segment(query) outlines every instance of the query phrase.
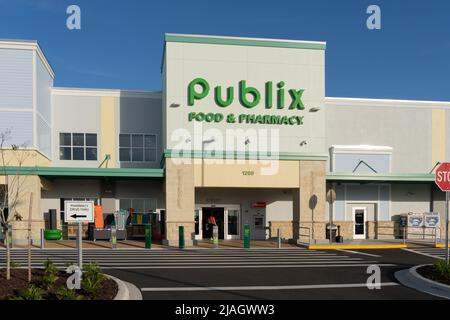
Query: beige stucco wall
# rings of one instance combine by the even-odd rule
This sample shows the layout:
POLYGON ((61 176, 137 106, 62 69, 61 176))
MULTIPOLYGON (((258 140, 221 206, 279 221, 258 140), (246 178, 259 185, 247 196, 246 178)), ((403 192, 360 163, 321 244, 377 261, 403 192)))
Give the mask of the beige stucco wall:
POLYGON ((110 155, 111 159, 107 163, 109 168, 115 168, 117 165, 118 136, 117 123, 117 110, 116 106, 118 103, 118 98, 112 97, 101 97, 100 118, 101 125, 100 138, 100 147, 101 153, 98 154, 99 160, 105 159, 106 155, 110 155))
POLYGON ((323 231, 322 233, 322 224, 313 224, 313 222, 317 222, 326 221, 325 213, 326 205, 326 181, 325 177, 326 173, 326 161, 301 161, 300 163, 299 178, 300 188, 294 190, 293 203, 294 213, 293 211, 294 233, 294 238, 298 239, 298 227, 306 227, 311 229, 312 237, 314 239, 323 239, 325 236, 323 231))
POLYGON ((4 162, 5 166, 10 166, 33 167, 37 166, 38 167, 46 167, 51 166, 52 161, 37 150, 20 150, 3 149, 3 154, 0 158, 0 166, 3 166, 3 162, 2 157, 4 157, 4 162))
POLYGON ((446 158, 446 109, 433 109, 432 114, 432 163, 429 165, 432 167, 439 162, 445 162, 446 158))
POLYGON ((194 173, 194 169, 193 164, 176 164, 170 159, 166 159, 166 169, 165 192, 166 197, 167 231, 166 240, 169 245, 177 245, 178 241, 178 227, 182 224, 185 228, 185 241, 187 246, 192 245, 194 236, 194 230, 195 224, 194 220, 195 200, 194 173))
POLYGON ((40 239, 40 230, 46 226, 40 209, 41 187, 41 182, 39 176, 8 176, 7 179, 9 188, 8 199, 8 205, 10 209, 10 215, 20 217, 19 221, 14 221, 17 219, 12 219, 12 227, 13 225, 12 238, 13 244, 23 245, 27 243, 28 226, 29 218, 30 199, 32 193, 31 220, 31 238, 34 243, 39 243, 40 239))
POLYGON ((251 188, 299 188, 299 161, 275 161, 271 164, 264 161, 250 160, 229 160, 229 164, 226 160, 220 160, 221 164, 208 163, 211 159, 200 160, 202 159, 197 159, 194 166, 195 182, 195 187, 228 187, 251 188), (268 174, 263 173, 272 166, 276 169, 268 174), (246 163, 241 165, 241 161, 246 163))

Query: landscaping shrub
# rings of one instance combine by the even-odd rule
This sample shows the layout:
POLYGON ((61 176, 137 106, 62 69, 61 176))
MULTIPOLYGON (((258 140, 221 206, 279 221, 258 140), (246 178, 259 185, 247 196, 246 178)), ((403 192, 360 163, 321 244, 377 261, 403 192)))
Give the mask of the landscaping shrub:
POLYGON ((49 259, 48 258, 44 264, 44 270, 45 274, 43 278, 43 283, 45 287, 47 290, 51 290, 58 279, 58 271, 56 267, 53 262, 49 259))
POLYGON ((82 300, 83 298, 83 296, 78 294, 76 291, 77 290, 71 290, 64 286, 62 286, 57 292, 57 298, 60 300, 82 300))
POLYGON ((26 291, 19 296, 19 299, 24 300, 28 300, 32 301, 41 300, 43 299, 43 292, 40 288, 33 285, 31 285, 26 291))
POLYGON ((448 264, 443 260, 440 260, 436 262, 433 267, 434 271, 441 277, 445 279, 450 279, 450 265, 448 264))
POLYGON ((96 263, 92 263, 84 266, 83 276, 81 284, 82 289, 91 296, 95 298, 97 296, 99 288, 100 288, 103 282, 107 278, 101 273, 101 269, 96 263))

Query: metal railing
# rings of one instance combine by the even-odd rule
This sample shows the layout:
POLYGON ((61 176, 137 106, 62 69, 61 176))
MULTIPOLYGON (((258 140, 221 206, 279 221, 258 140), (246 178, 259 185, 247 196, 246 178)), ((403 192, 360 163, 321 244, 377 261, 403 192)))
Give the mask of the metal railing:
POLYGON ((416 240, 427 240, 427 237, 432 243, 433 241, 435 245, 442 241, 442 231, 441 227, 408 227, 410 226, 402 228, 404 229, 406 234, 405 237, 407 241, 416 240), (418 229, 421 231, 419 232, 411 232, 410 229, 418 229), (420 236, 416 238, 411 238, 410 236, 420 236), (427 233, 427 230, 431 230, 431 233, 427 233))
POLYGON ((307 237, 308 241, 307 244, 310 245, 311 245, 311 228, 309 227, 299 227, 299 241, 302 242, 302 237, 307 237), (304 232, 305 231, 307 232, 304 232))

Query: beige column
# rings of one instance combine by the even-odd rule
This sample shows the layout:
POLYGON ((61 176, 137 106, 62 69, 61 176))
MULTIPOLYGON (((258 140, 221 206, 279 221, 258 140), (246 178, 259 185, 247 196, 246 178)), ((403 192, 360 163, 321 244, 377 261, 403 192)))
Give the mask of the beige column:
MULTIPOLYGON (((320 240, 325 238, 325 225, 327 220, 326 211, 326 161, 300 161, 299 180, 300 189, 295 189, 293 193, 293 203, 294 239, 298 239, 299 235, 298 227, 309 228, 312 239, 320 240)), ((302 229, 301 234, 308 233, 307 229, 302 229)), ((302 241, 306 238, 302 236, 302 241)))
POLYGON ((17 221, 13 218, 11 223, 13 227, 12 236, 13 245, 27 245, 27 233, 29 213, 30 196, 33 192, 32 215, 31 221, 32 231, 32 240, 33 244, 38 244, 40 241, 40 230, 45 227, 45 223, 43 214, 40 210, 41 192, 41 180, 39 176, 29 176, 9 175, 7 177, 8 189, 8 195, 9 215, 16 215, 21 217, 21 221, 17 221))
POLYGON ((178 246, 179 234, 179 226, 184 226, 185 232, 185 242, 186 246, 192 246, 195 235, 195 223, 194 219, 195 203, 194 167, 194 165, 189 163, 190 159, 181 163, 183 159, 166 159, 166 173, 165 186, 166 208, 166 244, 173 246, 178 246))
POLYGON ((446 158, 446 110, 438 109, 433 109, 432 112, 432 160, 431 167, 435 166, 439 162, 445 162, 446 158))
MULTIPOLYGON (((117 159, 116 155, 118 148, 118 134, 116 131, 116 123, 117 119, 116 108, 116 98, 112 97, 101 97, 101 135, 99 153, 98 157, 100 161, 104 160, 106 155, 109 154, 111 157, 107 164, 109 168, 113 168, 117 167, 117 159)), ((102 167, 106 168, 106 164, 102 167)))

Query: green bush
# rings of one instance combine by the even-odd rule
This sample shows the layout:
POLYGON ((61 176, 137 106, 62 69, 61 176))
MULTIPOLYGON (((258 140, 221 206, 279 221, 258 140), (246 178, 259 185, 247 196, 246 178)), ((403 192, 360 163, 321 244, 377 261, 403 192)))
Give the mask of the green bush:
POLYGON ((10 263, 10 268, 12 269, 16 269, 20 267, 21 266, 17 263, 11 260, 10 263))
POLYGON ((43 293, 42 289, 33 285, 31 285, 25 292, 20 295, 20 299, 25 300, 35 301, 39 300, 43 300, 43 293))
POLYGON ((100 268, 96 263, 92 263, 85 266, 84 268, 81 286, 84 291, 94 298, 98 295, 98 291, 102 284, 105 279, 105 276, 101 272, 100 268))
POLYGON ((82 300, 83 298, 84 297, 80 295, 75 291, 77 290, 71 290, 64 286, 62 286, 57 292, 57 298, 60 300, 82 300))
POLYGON ((43 277, 43 283, 45 287, 47 290, 51 290, 58 279, 58 271, 56 267, 53 262, 49 259, 48 258, 44 264, 44 271, 45 273, 43 277))
POLYGON ((440 260, 436 262, 433 267, 434 271, 442 278, 446 279, 450 279, 450 265, 448 264, 443 260, 440 260))

